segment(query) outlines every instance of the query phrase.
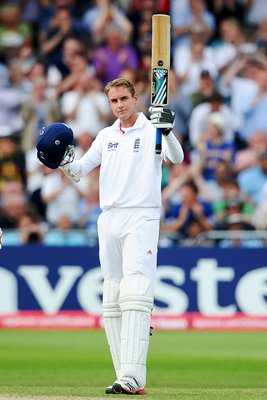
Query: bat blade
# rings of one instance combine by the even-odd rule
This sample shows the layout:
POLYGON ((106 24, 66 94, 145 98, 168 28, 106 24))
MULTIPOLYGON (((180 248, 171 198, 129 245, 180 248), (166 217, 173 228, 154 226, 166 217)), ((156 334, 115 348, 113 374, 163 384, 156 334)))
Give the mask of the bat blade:
POLYGON ((151 96, 152 96, 151 101, 153 105, 161 106, 169 104, 168 103, 168 70, 165 68, 154 68, 153 71, 152 91, 151 96))
MULTIPOLYGON (((151 69, 151 104, 154 106, 166 106, 169 101, 169 80, 170 58, 170 16, 163 14, 156 14, 152 16, 152 46, 151 69)), ((156 154, 161 154, 161 147, 162 133, 161 129, 157 129, 156 136, 156 154)))

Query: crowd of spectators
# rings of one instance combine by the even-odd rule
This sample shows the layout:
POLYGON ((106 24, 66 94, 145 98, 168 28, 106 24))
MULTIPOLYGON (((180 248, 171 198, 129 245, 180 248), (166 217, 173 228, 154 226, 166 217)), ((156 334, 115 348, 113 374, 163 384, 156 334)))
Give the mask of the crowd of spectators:
POLYGON ((150 75, 152 14, 167 13, 171 18, 172 40, 169 105, 176 115, 174 132, 182 143, 186 161, 180 166, 163 163, 162 193, 163 201, 160 246, 190 246, 198 243, 197 239, 207 232, 251 231, 250 240, 229 236, 211 243, 222 247, 239 246, 260 247, 266 245, 267 229, 267 2, 262 0, 6 0, 0 4, 0 226, 4 232, 4 244, 42 243, 52 245, 95 245, 97 241, 96 222, 100 212, 98 194, 98 168, 78 183, 71 182, 58 170, 50 170, 39 163, 36 156, 35 141, 43 125, 58 121, 66 122, 72 127, 75 135, 76 157, 82 156, 101 129, 114 121, 103 88, 108 81, 120 77, 127 77, 134 82, 139 93, 138 109, 149 116, 150 96, 150 75), (253 239, 255 231, 263 233, 263 239, 253 239))

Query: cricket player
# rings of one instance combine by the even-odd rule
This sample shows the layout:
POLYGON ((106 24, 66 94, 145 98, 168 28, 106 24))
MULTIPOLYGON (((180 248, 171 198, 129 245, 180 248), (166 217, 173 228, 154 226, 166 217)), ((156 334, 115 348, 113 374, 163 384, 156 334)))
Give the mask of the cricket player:
POLYGON ((149 121, 144 114, 136 111, 138 95, 134 86, 128 79, 119 78, 108 83, 105 90, 112 111, 117 118, 113 125, 100 131, 90 148, 80 160, 75 161, 70 128, 64 124, 57 123, 44 129, 37 140, 37 156, 45 165, 55 168, 59 166, 70 179, 77 181, 94 168, 100 165, 100 206, 103 211, 98 219, 99 253, 101 267, 104 279, 103 294, 103 318, 105 331, 111 354, 116 376, 115 382, 106 388, 106 394, 144 394, 146 381, 146 364, 149 342, 150 322, 154 298, 154 288, 157 260, 157 249, 160 219, 162 160, 169 160, 174 163, 182 163, 184 157, 182 147, 172 132, 174 124, 174 113, 166 108, 150 108, 151 116, 149 121), (162 154, 155 154, 156 127, 163 129, 162 154), (65 135, 57 136, 61 129, 66 130, 65 135))

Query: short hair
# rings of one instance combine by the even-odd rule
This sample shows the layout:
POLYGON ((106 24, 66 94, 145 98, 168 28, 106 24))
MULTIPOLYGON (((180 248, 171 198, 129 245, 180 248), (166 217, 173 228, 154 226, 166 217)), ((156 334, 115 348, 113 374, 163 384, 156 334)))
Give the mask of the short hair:
POLYGON ((107 96, 110 90, 111 89, 115 87, 120 87, 122 86, 128 89, 132 96, 133 97, 136 92, 136 89, 133 83, 129 80, 125 78, 117 78, 119 79, 115 79, 109 82, 108 83, 105 88, 104 91, 107 96))
POLYGON ((182 186, 185 187, 187 187, 191 189, 194 194, 198 195, 199 192, 198 187, 195 182, 194 180, 190 179, 184 182, 182 186))

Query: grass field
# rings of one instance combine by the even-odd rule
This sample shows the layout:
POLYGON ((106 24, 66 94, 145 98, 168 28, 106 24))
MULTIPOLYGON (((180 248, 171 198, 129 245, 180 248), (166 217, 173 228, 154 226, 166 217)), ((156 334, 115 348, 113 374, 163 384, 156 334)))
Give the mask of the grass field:
MULTIPOLYGON (((241 399, 252 400, 267 399, 267 333, 239 332, 155 332, 151 339, 148 366, 147 394, 143 399, 214 400, 237 400, 241 399)), ((119 395, 104 395, 104 388, 114 380, 113 372, 107 345, 102 331, 30 331, 0 330, 0 399, 75 399, 124 399, 130 397, 119 395)))

